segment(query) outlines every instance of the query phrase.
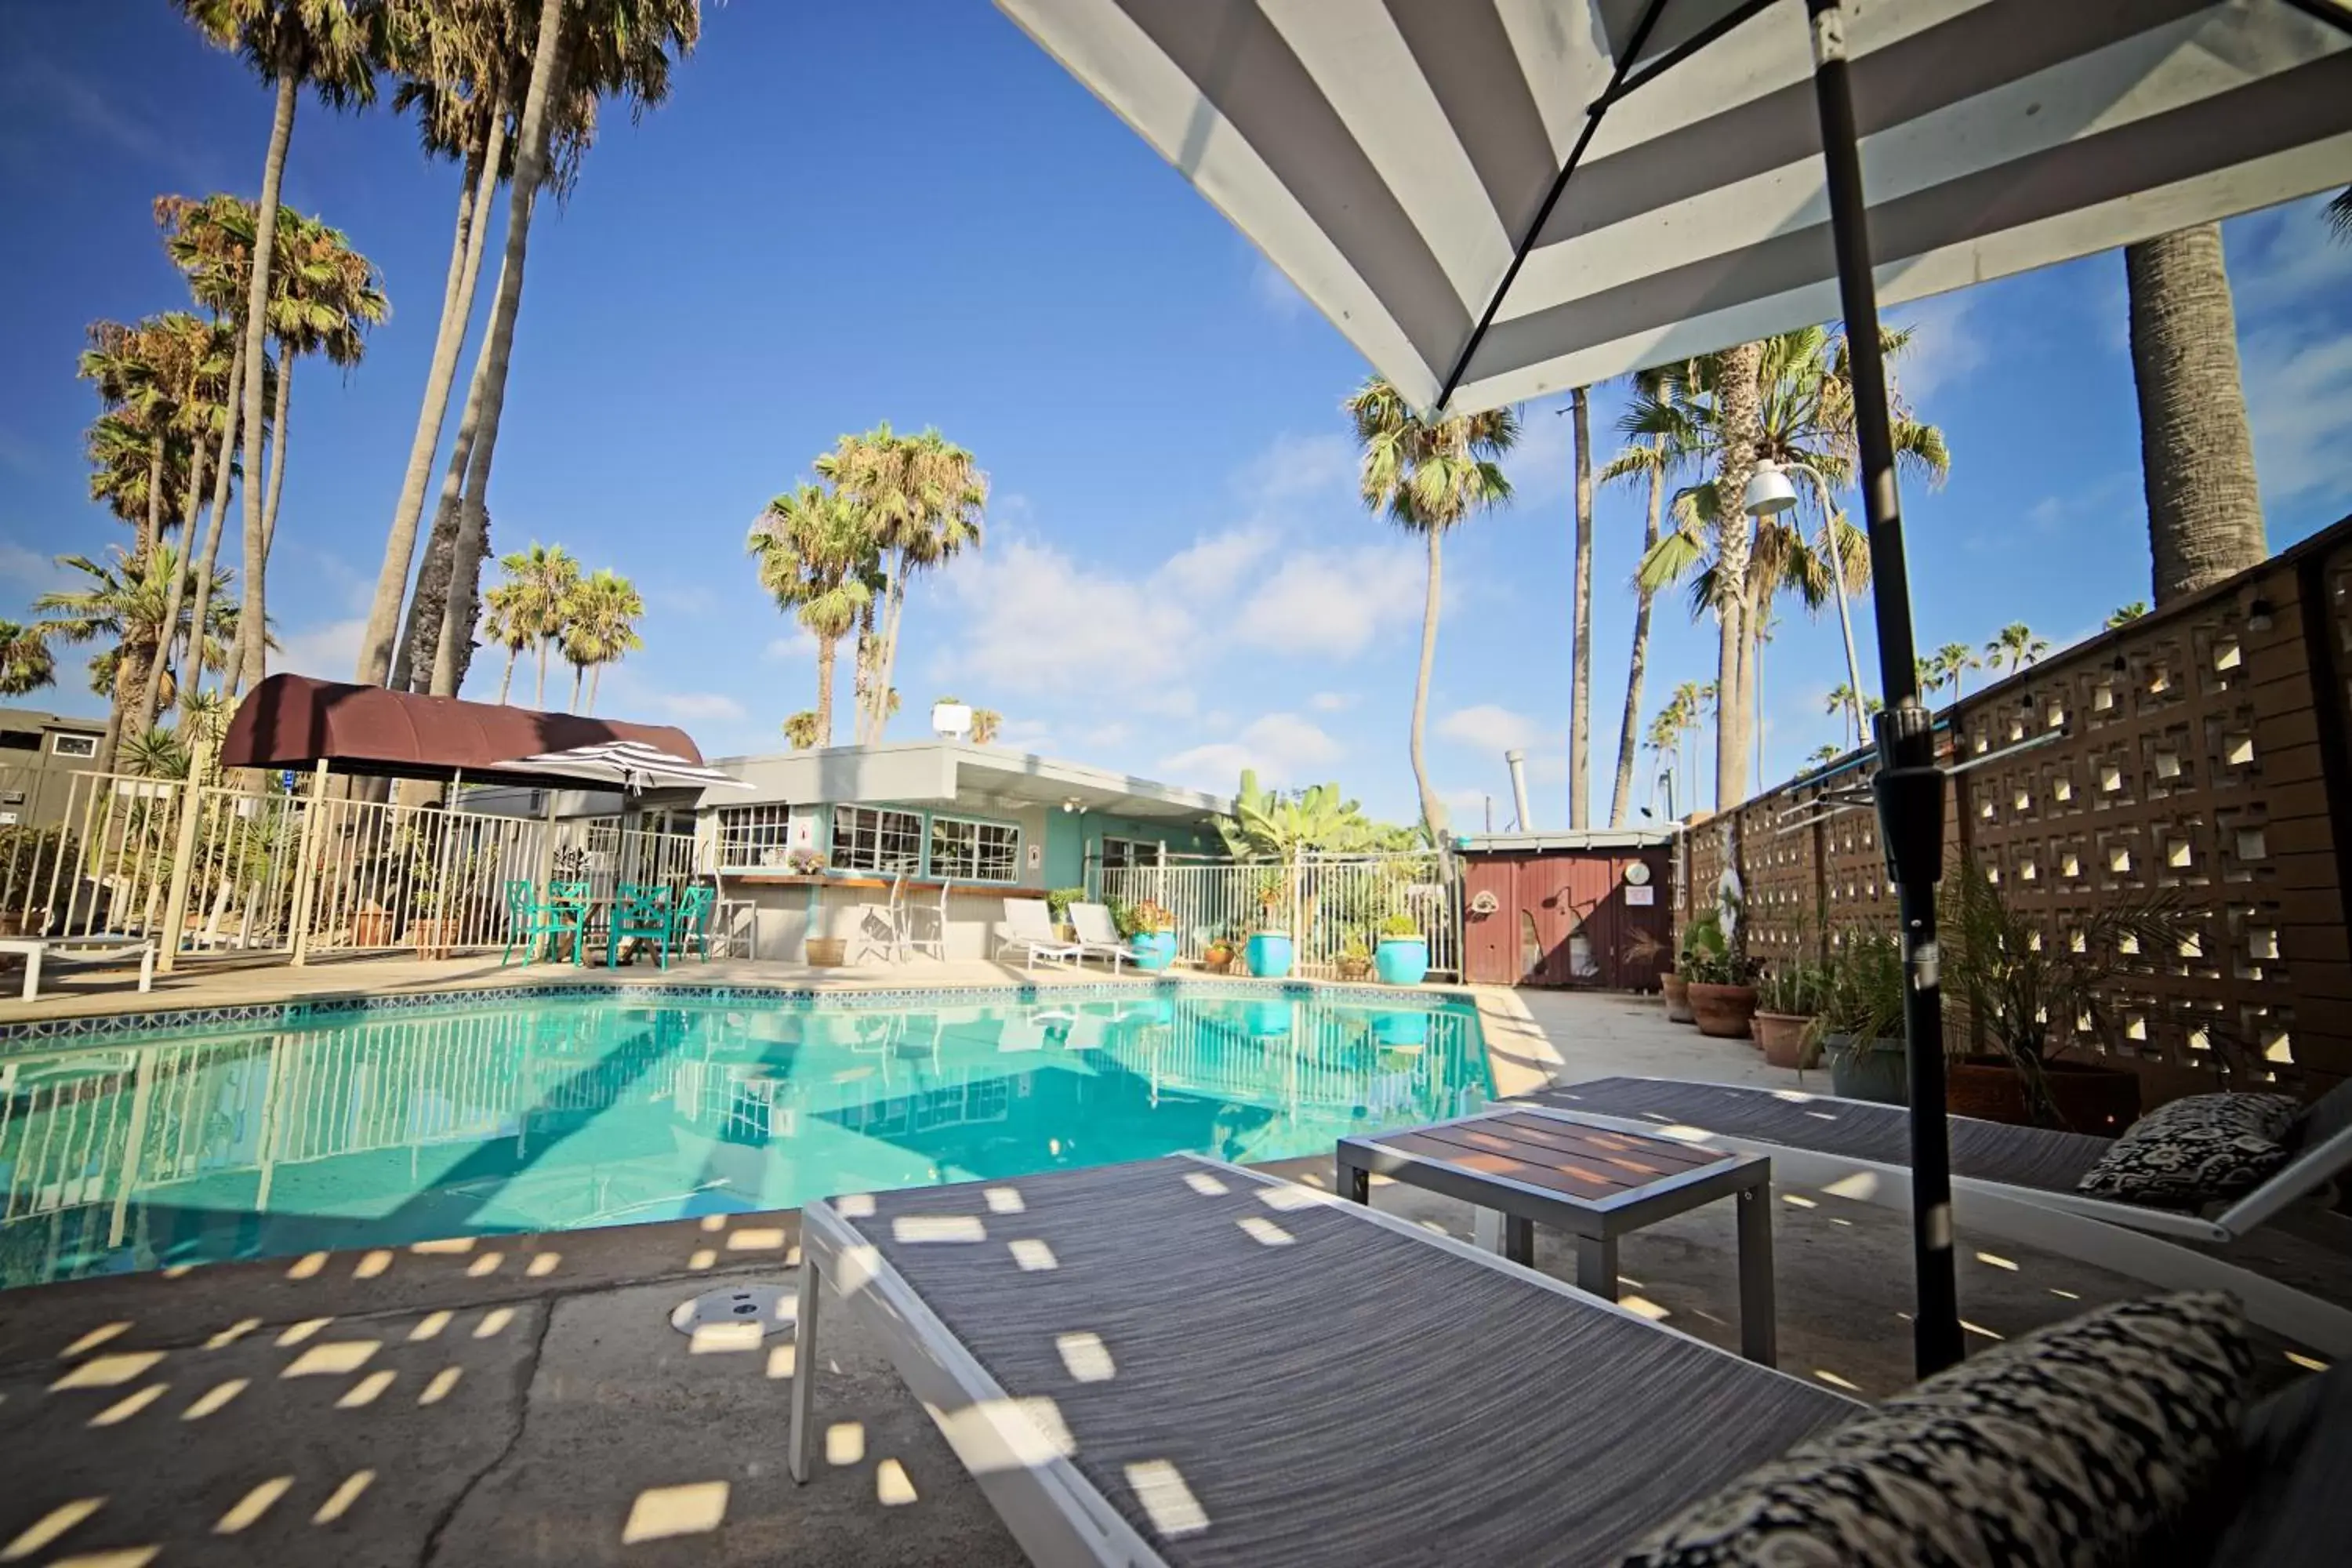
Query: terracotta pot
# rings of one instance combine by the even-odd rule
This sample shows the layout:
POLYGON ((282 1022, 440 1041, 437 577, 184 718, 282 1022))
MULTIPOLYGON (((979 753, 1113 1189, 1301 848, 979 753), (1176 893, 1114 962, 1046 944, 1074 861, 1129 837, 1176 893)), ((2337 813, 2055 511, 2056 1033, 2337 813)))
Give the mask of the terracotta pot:
POLYGON ((1205 972, 1214 973, 1229 973, 1234 955, 1230 948, 1209 949, 1204 954, 1202 963, 1202 967, 1205 972))
POLYGON ((812 937, 804 941, 805 962, 812 966, 822 967, 838 966, 845 962, 846 938, 821 938, 812 937))
POLYGON ((1701 1035, 1713 1037, 1747 1038, 1750 1033, 1750 1022, 1758 1004, 1758 989, 1752 985, 1713 984, 1695 982, 1687 985, 1688 1000, 1701 1035))
POLYGON ((17 910, 0 911, 0 939, 19 938, 26 934, 24 918, 17 910))
POLYGON ((1360 981, 1371 974, 1372 963, 1369 958, 1348 957, 1343 956, 1337 961, 1337 967, 1339 978, 1348 981, 1360 981))
POLYGON ((1806 1033, 1814 1020, 1810 1016, 1759 1011, 1753 1015, 1751 1024, 1753 1037, 1770 1067, 1793 1069, 1801 1068, 1806 1033))
MULTIPOLYGON (((2138 1118, 2142 1100, 2139 1076, 2128 1070, 2089 1063, 2059 1060, 2042 1063, 2042 1079, 2059 1122, 2067 1131, 2105 1137, 2114 1137, 2138 1118)), ((2020 1126, 2047 1125, 2050 1120, 2046 1107, 2037 1115, 2024 1081, 2006 1058, 1986 1056, 1954 1059, 1948 1063, 1948 1102, 1950 1113, 2020 1126)))
POLYGON ((428 918, 413 921, 407 938, 420 960, 440 960, 448 958, 457 931, 457 921, 445 919, 428 918))
POLYGON ((1668 1021, 1686 1024, 1697 1022, 1688 1001, 1688 984, 1673 971, 1662 973, 1660 979, 1665 1005, 1665 1016, 1668 1021))

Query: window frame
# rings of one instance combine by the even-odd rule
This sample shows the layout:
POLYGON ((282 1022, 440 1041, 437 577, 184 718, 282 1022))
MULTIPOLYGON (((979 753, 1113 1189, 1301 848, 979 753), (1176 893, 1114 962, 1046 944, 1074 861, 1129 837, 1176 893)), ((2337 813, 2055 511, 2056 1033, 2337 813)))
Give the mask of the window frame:
POLYGON ((929 837, 928 823, 924 813, 898 806, 856 803, 834 803, 827 817, 830 869, 885 876, 925 874, 929 837), (843 813, 870 813, 876 819, 872 828, 876 851, 874 864, 846 864, 844 855, 843 813), (885 864, 881 852, 884 816, 903 816, 914 824, 911 858, 904 864, 885 864))
POLYGON ((1015 886, 1021 881, 1024 835, 1019 822, 950 812, 930 814, 926 825, 924 842, 925 875, 933 879, 950 879, 993 886, 1015 886), (981 868, 984 865, 982 841, 975 832, 971 872, 941 873, 936 859, 937 829, 943 823, 1010 833, 1011 837, 1005 877, 982 875, 981 868))
POLYGON ((787 802, 761 802, 714 807, 714 863, 722 870, 763 871, 785 868, 791 847, 793 806, 787 802), (757 818, 742 825, 730 825, 730 815, 776 814, 771 818, 757 818), (763 858, 772 850, 773 860, 763 858), (772 841, 765 836, 772 831, 772 841))
POLYGON ((1097 862, 1104 870, 1134 868, 1159 864, 1159 851, 1164 847, 1164 840, 1137 838, 1127 835, 1103 834, 1098 841, 1097 862), (1109 846, 1114 843, 1121 844, 1133 852, 1132 857, 1114 862, 1110 857, 1109 846))
POLYGON ((76 760, 92 760, 97 756, 100 743, 100 737, 64 731, 52 732, 50 750, 51 755, 76 760), (69 750, 67 744, 69 741, 87 750, 69 750))

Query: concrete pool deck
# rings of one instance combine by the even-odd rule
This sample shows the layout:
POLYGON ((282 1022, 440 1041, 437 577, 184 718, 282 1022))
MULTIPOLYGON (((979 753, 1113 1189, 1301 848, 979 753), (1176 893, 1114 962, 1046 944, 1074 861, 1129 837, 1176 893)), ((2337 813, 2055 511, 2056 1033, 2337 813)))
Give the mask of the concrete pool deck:
MULTIPOLYGON (((569 1564, 688 1563, 1013 1563, 1021 1555, 922 1412, 845 1311, 828 1318, 819 1404, 825 1461, 804 1489, 782 1474, 786 1398, 798 1367, 789 1335, 742 1350, 697 1345, 666 1321, 678 1301, 722 1284, 787 1281, 796 1258, 797 1216, 787 1212, 338 1253, 62 1284, 0 1294, 0 1443, 13 1458, 0 1503, 0 1560, 77 1563, 569 1564)), ((1775 1206, 1781 1364, 1793 1373, 1880 1397, 1910 1383, 1909 1234, 1902 1215, 1823 1194, 1782 1191, 1775 1206)), ((1780 1083, 1751 1048, 1665 1024, 1654 998, 1505 992, 1483 1005, 1498 1064, 1571 1080, 1615 1072, 1780 1083)), ((1716 1204, 1629 1237, 1620 1256, 1623 1291, 1634 1308, 1727 1349, 1738 1345, 1731 1205, 1716 1204)), ((1963 1235, 1960 1288, 1974 1345, 2015 1334, 2145 1289, 2073 1260, 1963 1235)), ((2266 1258, 2352 1300, 2352 1247, 2339 1217, 2320 1214, 2263 1240, 2266 1258)), ((1374 1202, 1427 1226, 1467 1236, 1465 1206, 1385 1184, 1374 1202)), ((1568 1279, 1573 1257, 1539 1232, 1538 1267, 1568 1279)), ((1273 1167, 1328 1187, 1328 1159, 1273 1167)), ((2292 1376, 2287 1346, 2265 1344, 2266 1375, 2292 1376)))

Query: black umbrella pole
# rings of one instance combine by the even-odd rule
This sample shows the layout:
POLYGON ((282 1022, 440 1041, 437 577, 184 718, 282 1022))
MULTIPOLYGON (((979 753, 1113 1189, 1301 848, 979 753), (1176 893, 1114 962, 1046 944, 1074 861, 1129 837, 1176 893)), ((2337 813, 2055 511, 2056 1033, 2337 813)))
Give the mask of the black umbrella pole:
POLYGON ((1870 549, 1880 671, 1886 706, 1874 723, 1881 764, 1874 782, 1883 846, 1898 895, 1906 980, 1905 1018, 1909 1073, 1912 1198, 1916 1292, 1915 1353, 1918 1373, 1926 1377, 1962 1359, 1953 1247, 1947 1102, 1936 923, 1936 886, 1941 872, 1945 779, 1935 761, 1932 718, 1919 700, 1892 431, 1842 11, 1836 0, 1807 0, 1814 55, 1816 94, 1848 351, 1870 549))

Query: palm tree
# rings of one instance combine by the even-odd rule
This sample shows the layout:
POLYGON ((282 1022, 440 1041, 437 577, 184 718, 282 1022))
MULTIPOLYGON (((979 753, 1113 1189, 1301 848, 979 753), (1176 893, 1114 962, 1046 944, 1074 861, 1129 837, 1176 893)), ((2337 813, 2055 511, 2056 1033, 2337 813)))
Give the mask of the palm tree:
POLYGON ((38 629, 0 619, 0 696, 19 697, 55 684, 54 658, 46 637, 38 629))
POLYGON ((819 713, 812 710, 802 710, 790 714, 781 726, 787 742, 795 750, 808 750, 820 744, 821 729, 819 713))
POLYGON ((1939 685, 1948 684, 1952 688, 1956 703, 1964 696, 1964 677, 1966 672, 1982 668, 1983 665, 1976 653, 1968 644, 1955 641, 1942 646, 1933 657, 1939 685))
MULTIPOLYGON (((562 545, 547 546, 534 541, 528 550, 508 553, 498 562, 506 581, 492 591, 502 605, 504 642, 510 649, 508 674, 511 675, 514 652, 520 647, 537 650, 533 708, 544 709, 544 688, 550 645, 563 637, 581 577, 576 561, 562 545)), ((506 700, 502 682, 500 701, 506 700)))
MULTIPOLYGON (((184 374, 172 392, 176 410, 171 422, 173 435, 184 448, 185 471, 181 520, 181 549, 184 557, 194 552, 207 458, 229 416, 229 402, 234 396, 235 332, 224 323, 175 312, 163 319, 173 322, 183 351, 175 361, 184 374)), ((142 734, 153 726, 165 673, 173 663, 170 648, 152 662, 127 721, 127 733, 142 734)), ((166 626, 181 626, 182 599, 192 574, 173 574, 167 588, 166 626)))
POLYGON ((1818 747, 1807 758, 1807 766, 1816 768, 1835 761, 1843 754, 1839 746, 1828 742, 1818 747))
POLYGON ((1579 831, 1589 827, 1591 663, 1590 648, 1592 584, 1592 470, 1590 448, 1588 389, 1580 387, 1571 390, 1570 414, 1573 431, 1573 583, 1569 801, 1570 827, 1579 831))
POLYGON ((525 588, 520 582, 496 584, 484 596, 487 611, 481 626, 488 644, 505 648, 507 656, 496 700, 500 705, 508 704, 513 671, 521 652, 537 641, 537 620, 530 610, 525 588))
POLYGON ((470 645, 476 615, 476 585, 486 545, 486 495, 500 425, 536 195, 549 175, 551 136, 576 83, 582 90, 627 93, 642 108, 667 97, 671 51, 686 56, 698 38, 699 0, 540 0, 530 74, 518 131, 518 154, 509 193, 504 251, 491 316, 478 356, 459 437, 467 447, 448 587, 433 661, 432 692, 454 696, 460 673, 460 648, 470 645))
MULTIPOLYGON (((34 603, 34 610, 46 614, 34 631, 77 645, 109 644, 91 662, 92 689, 127 710, 130 695, 145 678, 147 663, 164 647, 169 578, 185 570, 181 553, 169 544, 159 544, 142 563, 116 546, 103 561, 78 555, 59 557, 59 563, 82 576, 84 586, 42 594, 34 603)), ((199 647, 203 666, 218 669, 225 662, 238 630, 239 608, 224 595, 226 573, 209 597, 208 620, 199 647)), ((175 635, 193 632, 193 622, 173 629, 175 635)), ((164 682, 167 690, 175 684, 167 673, 164 682)))
POLYGON ((2140 422, 2143 473, 2151 545, 2153 602, 2158 606, 2262 562, 2267 555, 2266 537, 2241 380, 2233 306, 2219 224, 2206 224, 2125 247, 2131 350, 2140 422))
POLYGON ((599 569, 572 590, 563 638, 564 656, 576 670, 572 706, 575 711, 593 712, 602 668, 645 646, 635 626, 645 612, 644 600, 629 580, 608 569, 599 569), (583 670, 587 674, 586 702, 583 707, 580 678, 583 670))
POLYGON ((936 568, 965 548, 982 546, 988 481, 968 451, 949 442, 934 428, 913 437, 898 436, 887 422, 860 436, 843 436, 833 451, 816 458, 815 468, 856 511, 888 579, 857 738, 862 743, 880 741, 887 720, 886 694, 891 689, 907 588, 914 574, 936 568))
MULTIPOLYGON (((262 360, 268 326, 269 289, 277 245, 280 188, 299 93, 308 84, 329 105, 365 104, 374 96, 374 70, 369 49, 369 6, 364 0, 175 0, 180 8, 215 46, 237 50, 274 88, 275 104, 256 215, 251 271, 241 324, 245 334, 244 357, 249 366, 262 360)), ((249 375, 242 389, 243 466, 249 481, 243 487, 244 618, 239 668, 258 679, 265 664, 267 539, 261 491, 250 478, 262 472, 263 382, 249 375)))
POLYGON ((2051 645, 2048 640, 2033 634, 2024 623, 2013 623, 2001 628, 1995 637, 1985 645, 1985 656, 1996 668, 2006 659, 2009 673, 2013 673, 2026 665, 2033 662, 2049 650, 2051 645))
MULTIPOLYGON (((1601 483, 1643 481, 1648 494, 1643 552, 1644 559, 1659 542, 1667 488, 1696 450, 1697 437, 1685 412, 1664 401, 1668 378, 1663 371, 1642 372, 1635 378, 1636 407, 1621 419, 1620 429, 1635 438, 1601 471, 1601 483), (1643 432, 1634 427, 1636 411, 1645 405, 1676 416, 1672 425, 1643 432)), ((1654 591, 1636 575, 1636 610, 1611 812, 1611 826, 1624 826, 1631 803, 1636 731, 1643 685, 1654 591)))
POLYGON ((1506 408, 1432 422, 1414 411, 1385 377, 1369 379, 1345 404, 1360 450, 1360 493, 1366 507, 1426 540, 1427 569, 1423 625, 1410 733, 1410 757, 1420 797, 1423 824, 1433 839, 1444 835, 1445 810, 1429 779, 1424 759, 1424 731, 1441 606, 1443 536, 1479 511, 1508 500, 1512 492, 1499 462, 1519 438, 1517 412, 1506 408))
POLYGON ((270 450, 263 514, 265 552, 273 541, 289 437, 289 411, 294 367, 302 356, 318 354, 347 373, 363 359, 367 330, 387 319, 391 310, 373 263, 352 248, 345 234, 316 218, 289 208, 280 209, 279 253, 271 282, 268 332, 278 352, 278 371, 268 432, 270 450))
POLYGON ((819 485, 805 483, 772 500, 751 529, 746 549, 757 558, 759 577, 782 609, 791 610, 816 641, 818 744, 832 745, 835 683, 839 641, 870 616, 876 595, 887 589, 880 553, 856 507, 837 492, 819 485))
POLYGON ((2147 615, 2149 609, 2147 602, 2136 600, 2119 606, 2107 616, 2104 623, 2105 629, 2116 629, 2147 615))
POLYGON ((983 746, 992 745, 1002 727, 1003 718, 1001 712, 991 709, 975 707, 971 710, 971 740, 973 744, 983 746))

